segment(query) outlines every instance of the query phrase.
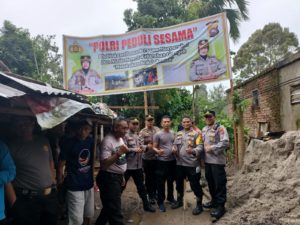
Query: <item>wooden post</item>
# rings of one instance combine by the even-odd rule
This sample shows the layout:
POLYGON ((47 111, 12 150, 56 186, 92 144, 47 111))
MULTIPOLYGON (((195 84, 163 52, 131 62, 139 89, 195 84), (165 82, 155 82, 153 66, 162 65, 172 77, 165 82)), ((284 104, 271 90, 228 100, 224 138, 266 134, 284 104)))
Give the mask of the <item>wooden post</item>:
POLYGON ((144 108, 145 118, 146 116, 147 114, 148 116, 148 106, 147 93, 148 92, 144 91, 144 108))
POLYGON ((193 84, 192 95, 192 116, 194 122, 195 120, 195 92, 194 94, 195 90, 195 86, 193 84))
POLYGON ((93 177, 95 172, 96 158, 97 145, 98 131, 98 124, 96 121, 94 124, 93 137, 94 137, 93 152, 93 158, 92 167, 92 171, 93 177))
MULTIPOLYGON (((235 122, 233 125, 234 135, 234 150, 235 160, 235 164, 238 165, 239 163, 238 147, 237 138, 237 130, 235 122)), ((231 100, 232 100, 234 92, 233 81, 234 80, 230 79, 230 83, 231 95, 231 100)), ((234 114, 234 107, 232 103, 232 111, 234 114)))

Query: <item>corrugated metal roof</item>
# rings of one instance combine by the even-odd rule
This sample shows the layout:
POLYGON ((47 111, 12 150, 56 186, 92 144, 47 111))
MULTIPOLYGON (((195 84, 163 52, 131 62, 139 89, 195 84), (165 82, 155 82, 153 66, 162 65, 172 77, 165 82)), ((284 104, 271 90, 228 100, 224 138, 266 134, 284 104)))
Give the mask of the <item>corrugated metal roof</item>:
POLYGON ((22 91, 16 89, 0 83, 0 96, 6 98, 17 97, 25 95, 26 93, 22 91))
POLYGON ((9 86, 14 87, 14 85, 10 83, 15 81, 15 84, 18 84, 30 89, 31 90, 42 94, 46 94, 52 96, 59 96, 64 97, 62 96, 67 96, 79 101, 83 102, 87 102, 86 97, 73 92, 56 88, 52 87, 48 84, 43 83, 39 82, 29 81, 20 78, 20 76, 16 77, 16 75, 9 75, 5 73, 1 72, 0 73, 0 83, 5 83, 9 81, 8 87, 9 86))

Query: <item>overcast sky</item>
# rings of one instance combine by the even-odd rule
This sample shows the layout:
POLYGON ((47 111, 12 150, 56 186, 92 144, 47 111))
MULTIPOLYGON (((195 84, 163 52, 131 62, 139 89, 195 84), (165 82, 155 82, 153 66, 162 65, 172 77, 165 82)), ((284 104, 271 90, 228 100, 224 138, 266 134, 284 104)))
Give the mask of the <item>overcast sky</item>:
MULTIPOLYGON (((123 20, 123 13, 126 8, 136 8, 136 3, 131 0, 86 0, 84 1, 76 0, 0 0, 0 22, 2 28, 4 20, 9 20, 18 27, 27 28, 32 35, 42 34, 49 35, 56 35, 57 44, 62 52, 62 34, 76 36, 94 36, 102 34, 118 34, 126 32, 127 28, 123 20)), ((300 5, 300 1, 296 0, 287 0, 283 1, 275 0, 249 0, 249 12, 250 20, 241 24, 240 27, 241 37, 237 43, 230 43, 231 50, 237 51, 240 45, 244 43, 255 30, 263 28, 264 25, 270 22, 279 22, 282 26, 287 27, 299 37, 300 35, 300 25, 299 27, 300 15, 299 11, 300 5)))

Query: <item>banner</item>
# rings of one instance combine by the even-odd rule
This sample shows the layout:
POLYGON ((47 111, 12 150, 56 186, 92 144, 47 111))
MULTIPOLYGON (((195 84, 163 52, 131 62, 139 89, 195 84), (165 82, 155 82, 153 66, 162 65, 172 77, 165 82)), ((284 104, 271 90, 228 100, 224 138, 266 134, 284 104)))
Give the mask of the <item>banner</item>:
POLYGON ((213 16, 165 28, 151 29, 141 29, 120 35, 105 35, 94 37, 79 37, 63 36, 64 52, 64 85, 66 89, 85 95, 94 96, 142 91, 169 88, 187 85, 192 85, 203 82, 216 81, 229 79, 231 75, 230 57, 228 43, 228 36, 225 13, 221 13, 213 16))

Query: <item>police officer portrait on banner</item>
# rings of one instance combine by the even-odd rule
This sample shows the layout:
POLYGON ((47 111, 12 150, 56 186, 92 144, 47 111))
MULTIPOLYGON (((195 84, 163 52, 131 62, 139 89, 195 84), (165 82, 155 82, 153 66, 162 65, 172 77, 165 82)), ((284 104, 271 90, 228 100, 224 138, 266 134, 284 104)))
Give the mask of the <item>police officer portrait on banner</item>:
POLYGON ((199 57, 196 59, 192 61, 190 69, 190 80, 193 81, 197 81, 211 79, 216 79, 225 73, 226 73, 226 65, 221 61, 216 58, 216 56, 208 56, 209 48, 209 42, 207 39, 203 39, 198 42, 198 49, 199 57))
POLYGON ((69 90, 75 91, 78 92, 92 92, 99 91, 101 88, 101 79, 99 75, 95 70, 91 69, 91 56, 87 55, 84 55, 80 57, 80 61, 81 65, 82 68, 74 72, 70 79, 69 78, 68 84, 69 90))

